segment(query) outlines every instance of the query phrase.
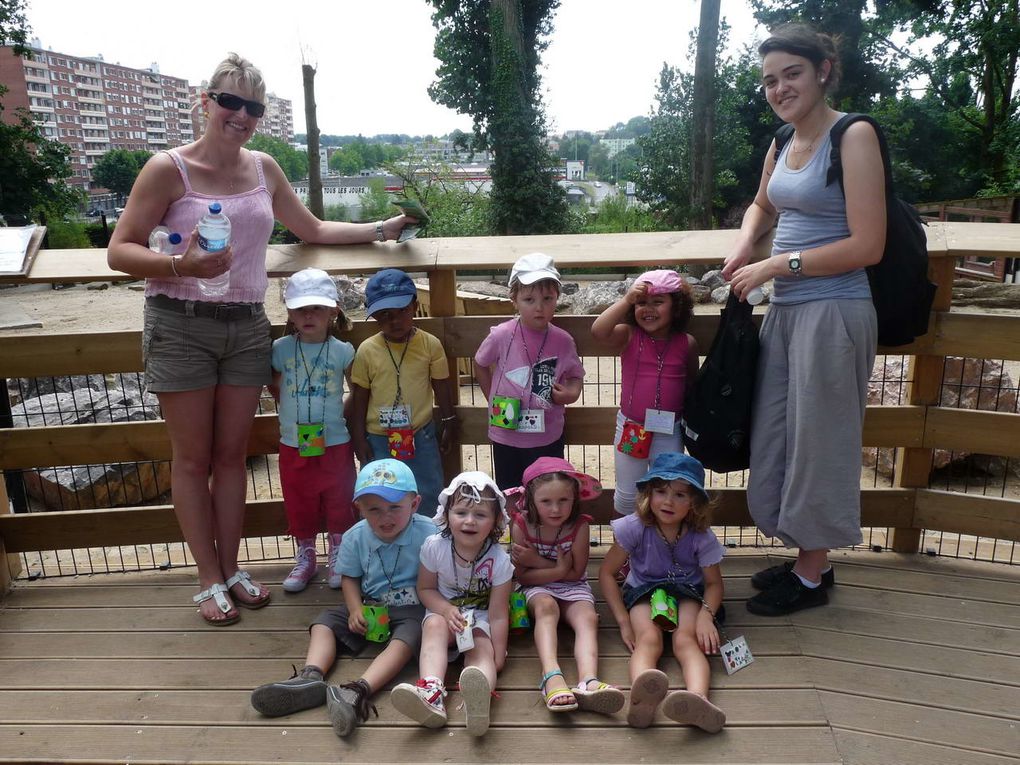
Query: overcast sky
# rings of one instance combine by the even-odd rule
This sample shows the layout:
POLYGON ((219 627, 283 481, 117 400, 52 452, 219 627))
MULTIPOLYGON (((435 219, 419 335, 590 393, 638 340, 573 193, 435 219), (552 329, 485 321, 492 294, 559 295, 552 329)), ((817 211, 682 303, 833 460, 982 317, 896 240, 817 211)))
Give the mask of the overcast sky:
MULTIPOLYGON (((200 84, 229 50, 251 59, 263 72, 270 91, 293 101, 295 132, 304 132, 301 63, 315 64, 319 127, 323 133, 372 135, 380 133, 444 134, 455 128, 470 130, 470 118, 433 103, 426 92, 438 65, 433 55, 434 30, 426 0, 249 0, 242 3, 187 0, 159 3, 148 0, 28 0, 28 21, 45 49, 84 57, 102 55, 106 61, 143 69, 156 62, 162 72, 200 84)), ((551 131, 604 129, 638 115, 647 115, 653 102, 658 72, 664 62, 693 69, 687 58, 689 34, 698 21, 699 3, 694 0, 561 0, 551 44, 544 57, 543 82, 551 131)), ((733 28, 731 40, 738 47, 765 33, 755 25, 745 0, 722 0, 722 13, 733 28)))

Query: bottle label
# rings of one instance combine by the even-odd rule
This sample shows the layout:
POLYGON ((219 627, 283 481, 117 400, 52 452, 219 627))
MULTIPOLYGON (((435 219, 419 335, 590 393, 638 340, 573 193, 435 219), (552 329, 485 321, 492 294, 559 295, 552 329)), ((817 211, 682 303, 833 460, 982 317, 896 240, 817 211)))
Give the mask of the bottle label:
POLYGON ((200 233, 198 237, 199 246, 204 250, 208 252, 218 252, 228 247, 229 239, 225 238, 207 238, 200 233))

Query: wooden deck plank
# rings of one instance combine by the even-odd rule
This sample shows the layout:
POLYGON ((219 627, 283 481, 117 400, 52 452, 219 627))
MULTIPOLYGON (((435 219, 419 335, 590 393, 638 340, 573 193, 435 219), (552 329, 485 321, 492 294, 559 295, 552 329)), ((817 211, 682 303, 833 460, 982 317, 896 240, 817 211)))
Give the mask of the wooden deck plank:
POLYGON ((835 728, 833 731, 844 765, 932 765, 1017 765, 1017 756, 1004 757, 975 751, 941 746, 921 742, 835 728))
MULTIPOLYGON (((29 662, 18 660, 0 660, 0 689, 84 689, 101 690, 130 689, 134 690, 251 689, 261 684, 289 676, 290 661, 256 657, 245 659, 102 659, 82 658, 78 660, 45 659, 29 662)), ((751 666, 733 675, 726 675, 718 658, 713 659, 713 688, 807 688, 811 683, 801 657, 774 657, 751 666)), ((534 690, 541 674, 537 658, 511 659, 499 676, 498 689, 534 690)), ((628 658, 609 657, 600 661, 599 674, 604 681, 629 688, 628 658)), ((344 658, 332 673, 338 678, 360 676, 370 660, 344 658)), ((682 687, 682 679, 677 661, 663 658, 659 666, 669 677, 672 686, 682 687)), ((417 680, 416 668, 412 663, 396 682, 417 680)), ((456 670, 452 669, 447 674, 455 680, 456 670)))
MULTIPOLYGON (((197 632, 182 631, 178 632, 142 633, 131 631, 109 633, 69 632, 0 632, 0 659, 72 658, 84 656, 96 658, 217 658, 271 657, 303 662, 308 641, 306 625, 296 623, 293 629, 257 632, 228 630, 197 632)), ((797 636, 785 625, 755 625, 741 630, 757 656, 799 655, 797 636)), ((598 633, 600 656, 627 656, 628 652, 616 626, 603 626, 598 633)), ((537 655, 531 633, 521 636, 511 636, 509 647, 511 657, 533 657, 537 655)), ((569 665, 574 637, 568 627, 560 631, 560 652, 569 665)), ((376 655, 380 648, 370 645, 360 658, 376 655)))
POLYGON ((846 728, 859 731, 897 737, 932 744, 963 749, 976 749, 984 753, 1005 756, 1016 755, 1018 742, 1017 717, 1005 718, 978 715, 899 702, 882 701, 860 696, 821 691, 819 695, 833 727, 846 728))
POLYGON ((895 667, 913 671, 1013 685, 1020 688, 1020 631, 1011 643, 1015 647, 1010 655, 981 653, 978 646, 948 648, 944 647, 905 642, 893 639, 877 638, 798 628, 801 648, 805 655, 833 659, 878 667, 895 667))
POLYGON ((854 587, 842 587, 838 585, 829 592, 830 603, 844 608, 883 613, 898 613, 903 615, 922 616, 935 619, 1016 629, 1020 628, 1020 606, 949 597, 930 596, 896 591, 854 587))
POLYGON ((867 668, 860 665, 831 659, 805 658, 808 673, 815 687, 820 689, 894 701, 919 702, 935 707, 996 716, 1014 716, 1020 708, 1020 691, 1014 686, 885 668, 880 670, 867 668))
POLYGON ((463 729, 454 727, 438 731, 413 728, 362 729, 347 740, 338 739, 330 729, 294 730, 285 726, 247 727, 209 727, 187 726, 141 727, 134 725, 4 725, 0 727, 0 759, 18 752, 30 752, 41 761, 77 760, 86 752, 90 762, 115 763, 146 761, 204 763, 244 762, 257 765, 267 762, 343 763, 422 762, 467 763, 490 762, 547 763, 551 760, 574 763, 619 762, 676 763, 678 751, 682 751, 685 765, 704 763, 839 763, 832 735, 827 729, 812 727, 726 729, 715 737, 683 727, 654 733, 609 730, 593 736, 590 728, 535 729, 522 736, 520 728, 492 728, 483 739, 472 739, 463 729))
MULTIPOLYGON (((128 723, 151 725, 213 724, 220 725, 282 725, 298 727, 321 727, 328 719, 324 707, 273 720, 261 716, 250 706, 250 692, 245 690, 173 691, 61 691, 0 691, 0 724, 18 722, 38 724, 60 720, 73 724, 128 723)), ((711 700, 727 712, 727 726, 823 726, 828 724, 816 692, 810 689, 775 690, 770 692, 770 704, 762 704, 759 691, 727 689, 713 692, 711 700)), ((587 713, 556 716, 547 710, 538 691, 508 690, 492 706, 492 725, 511 727, 567 727, 575 725, 605 728, 626 727, 624 713, 610 716, 587 713)), ((407 726, 413 724, 392 707, 387 690, 372 698, 380 716, 369 718, 364 727, 407 726)), ((455 725, 462 698, 458 692, 451 690, 446 707, 453 712, 455 725)), ((660 714, 655 725, 675 727, 674 723, 660 714)))

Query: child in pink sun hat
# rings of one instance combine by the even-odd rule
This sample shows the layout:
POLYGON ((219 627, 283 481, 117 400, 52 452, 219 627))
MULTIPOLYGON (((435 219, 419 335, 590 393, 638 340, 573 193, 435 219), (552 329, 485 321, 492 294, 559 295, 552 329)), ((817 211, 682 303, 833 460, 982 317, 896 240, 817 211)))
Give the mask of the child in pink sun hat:
POLYGON ((602 490, 599 480, 577 469, 565 459, 545 456, 536 460, 523 471, 523 486, 508 490, 509 503, 516 506, 511 519, 511 557, 535 625, 535 640, 543 671, 539 687, 549 711, 557 714, 577 709, 612 714, 621 709, 625 701, 623 693, 598 679, 597 615, 594 606, 594 596, 585 576, 588 561, 591 517, 581 513, 581 502, 596 499, 602 490), (557 658, 557 627, 562 618, 575 632, 574 649, 579 678, 576 688, 568 688, 557 658))

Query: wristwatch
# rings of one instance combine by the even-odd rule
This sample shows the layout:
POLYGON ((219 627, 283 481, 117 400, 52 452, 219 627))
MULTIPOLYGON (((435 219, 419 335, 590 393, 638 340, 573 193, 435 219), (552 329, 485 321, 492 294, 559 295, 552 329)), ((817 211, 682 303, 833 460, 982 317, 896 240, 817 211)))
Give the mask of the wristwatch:
POLYGON ((802 252, 798 249, 797 251, 788 252, 787 258, 789 271, 792 275, 797 276, 801 275, 802 271, 802 252))
POLYGON ((384 232, 383 221, 378 221, 375 225, 375 232, 377 241, 383 242, 386 241, 385 233, 384 232))

